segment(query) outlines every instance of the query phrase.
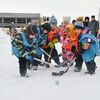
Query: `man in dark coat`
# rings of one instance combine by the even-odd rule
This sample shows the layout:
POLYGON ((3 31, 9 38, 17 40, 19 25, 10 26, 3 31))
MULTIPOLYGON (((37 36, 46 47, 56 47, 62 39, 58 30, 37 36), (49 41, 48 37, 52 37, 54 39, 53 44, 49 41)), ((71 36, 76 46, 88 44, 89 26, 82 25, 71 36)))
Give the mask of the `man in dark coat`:
POLYGON ((91 32, 91 34, 92 34, 97 37, 97 33, 99 29, 99 23, 96 19, 95 21, 95 16, 93 16, 95 15, 91 16, 91 20, 88 26, 90 28, 91 32))

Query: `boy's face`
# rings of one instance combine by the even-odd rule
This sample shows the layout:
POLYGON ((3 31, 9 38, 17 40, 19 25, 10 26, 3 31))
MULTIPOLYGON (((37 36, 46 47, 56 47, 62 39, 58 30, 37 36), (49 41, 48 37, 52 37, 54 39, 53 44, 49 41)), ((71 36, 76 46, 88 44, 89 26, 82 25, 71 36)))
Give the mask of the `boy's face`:
POLYGON ((81 32, 82 34, 82 29, 75 29, 76 33, 79 35, 81 32))
POLYGON ((35 38, 35 33, 31 33, 33 34, 29 34, 29 38, 31 39, 35 38))
POLYGON ((43 32, 44 34, 48 33, 48 31, 44 29, 43 32))
POLYGON ((31 39, 35 38, 35 35, 29 35, 30 40, 31 39))

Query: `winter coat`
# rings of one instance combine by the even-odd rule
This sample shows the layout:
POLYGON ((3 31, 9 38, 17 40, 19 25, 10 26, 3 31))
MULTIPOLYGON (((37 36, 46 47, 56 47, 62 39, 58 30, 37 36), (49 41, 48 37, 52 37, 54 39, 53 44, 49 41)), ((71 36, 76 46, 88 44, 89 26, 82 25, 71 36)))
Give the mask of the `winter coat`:
POLYGON ((37 44, 37 39, 35 38, 31 40, 28 39, 26 33, 22 32, 18 34, 12 42, 12 48, 15 55, 15 56, 20 57, 25 57, 25 58, 30 60, 33 55, 35 54, 36 55, 40 55, 38 56, 42 55, 42 54, 41 50, 38 49, 37 44))
POLYGON ((78 38, 77 34, 74 29, 74 26, 72 24, 68 24, 70 25, 67 25, 65 29, 64 28, 65 32, 61 37, 61 43, 63 44, 62 47, 62 48, 66 48, 67 50, 71 50, 71 48, 73 45, 76 46, 77 49, 78 42, 78 38))
POLYGON ((61 42, 63 44, 62 47, 62 55, 63 59, 68 59, 66 60, 71 61, 73 59, 74 53, 75 52, 76 52, 76 51, 78 44, 78 38, 77 33, 76 33, 73 25, 71 24, 69 24, 69 26, 68 24, 64 30, 65 33, 62 35, 60 43, 61 42), (72 52, 72 48, 74 45, 75 51, 74 52, 72 52))
POLYGON ((91 30, 91 34, 94 34, 92 35, 97 36, 97 33, 99 29, 99 22, 95 20, 96 21, 91 21, 88 26, 90 29, 91 30))
POLYGON ((95 56, 99 55, 99 44, 97 38, 91 34, 84 34, 83 36, 82 34, 79 40, 79 44, 85 45, 83 44, 88 43, 89 43, 89 45, 88 49, 83 52, 82 53, 83 60, 86 62, 91 62, 89 61, 94 60, 95 56), (90 40, 90 41, 87 40, 91 39, 90 40))
POLYGON ((58 43, 60 39, 60 37, 58 33, 58 28, 56 26, 55 28, 48 33, 47 32, 47 37, 46 44, 44 46, 45 50, 47 48, 53 48, 56 42, 57 43, 58 43))

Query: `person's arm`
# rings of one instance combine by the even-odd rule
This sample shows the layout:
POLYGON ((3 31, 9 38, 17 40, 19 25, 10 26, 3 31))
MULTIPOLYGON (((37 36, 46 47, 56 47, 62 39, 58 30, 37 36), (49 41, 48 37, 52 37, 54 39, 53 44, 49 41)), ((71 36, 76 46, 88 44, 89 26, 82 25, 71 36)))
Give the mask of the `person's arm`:
POLYGON ((96 25, 96 32, 98 32, 99 28, 99 22, 97 20, 96 25))
POLYGON ((21 35, 19 33, 12 42, 12 45, 17 48, 22 57, 26 57, 26 56, 28 53, 24 48, 21 35))

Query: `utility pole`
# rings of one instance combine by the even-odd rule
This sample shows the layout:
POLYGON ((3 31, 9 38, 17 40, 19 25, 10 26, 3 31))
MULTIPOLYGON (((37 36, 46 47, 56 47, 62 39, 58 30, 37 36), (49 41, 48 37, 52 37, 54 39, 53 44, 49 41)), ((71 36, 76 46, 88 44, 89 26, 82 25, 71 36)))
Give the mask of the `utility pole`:
POLYGON ((99 9, 98 21, 99 21, 99 30, 100 28, 100 7, 98 7, 99 9))

